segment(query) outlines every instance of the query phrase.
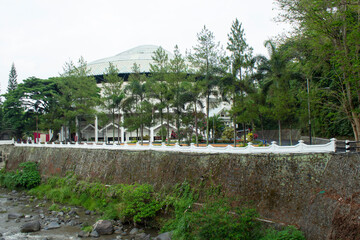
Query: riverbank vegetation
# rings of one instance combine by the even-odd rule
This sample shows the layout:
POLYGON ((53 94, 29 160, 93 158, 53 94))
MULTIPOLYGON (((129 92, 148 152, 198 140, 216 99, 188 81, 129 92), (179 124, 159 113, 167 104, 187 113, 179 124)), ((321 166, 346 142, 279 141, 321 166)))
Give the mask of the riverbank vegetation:
POLYGON ((0 186, 2 186, 11 189, 17 188, 24 189, 29 189, 33 188, 37 186, 41 183, 41 178, 40 173, 39 173, 37 164, 33 162, 26 162, 19 164, 19 168, 17 171, 13 172, 5 172, 4 168, 0 172, 0 186))
POLYGON ((150 184, 125 184, 107 185, 97 182, 92 183, 82 180, 70 173, 65 177, 51 177, 39 184, 38 177, 34 172, 38 172, 35 163, 23 163, 22 170, 15 172, 0 172, 0 183, 2 187, 28 189, 28 194, 35 196, 40 199, 45 199, 53 201, 52 209, 59 209, 61 204, 72 206, 81 206, 85 208, 102 214, 101 219, 120 220, 131 224, 160 229, 164 232, 172 231, 174 239, 253 239, 265 240, 276 239, 289 239, 300 240, 305 239, 302 233, 293 227, 287 227, 280 231, 265 227, 258 219, 259 215, 252 207, 232 207, 233 199, 225 198, 220 187, 210 187, 198 186, 191 187, 188 182, 179 183, 170 189, 164 189, 157 191, 150 184))

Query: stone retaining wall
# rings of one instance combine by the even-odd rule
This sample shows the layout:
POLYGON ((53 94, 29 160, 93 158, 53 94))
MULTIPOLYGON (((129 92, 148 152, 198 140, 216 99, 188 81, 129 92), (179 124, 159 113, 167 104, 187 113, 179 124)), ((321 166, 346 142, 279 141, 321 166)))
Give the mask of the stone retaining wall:
POLYGON ((98 180, 109 184, 116 183, 132 183, 136 182, 153 184, 157 188, 168 187, 186 180, 193 184, 201 183, 206 186, 213 184, 222 186, 222 190, 230 196, 242 197, 243 201, 236 204, 251 203, 256 207, 263 218, 298 226, 305 232, 308 239, 360 239, 360 154, 354 154, 274 154, 243 155, 231 154, 214 154, 172 153, 149 151, 119 151, 101 150, 13 147, 8 159, 6 166, 8 170, 15 170, 20 162, 33 161, 38 162, 43 176, 65 175, 67 171, 71 171, 85 179, 93 181, 98 180))

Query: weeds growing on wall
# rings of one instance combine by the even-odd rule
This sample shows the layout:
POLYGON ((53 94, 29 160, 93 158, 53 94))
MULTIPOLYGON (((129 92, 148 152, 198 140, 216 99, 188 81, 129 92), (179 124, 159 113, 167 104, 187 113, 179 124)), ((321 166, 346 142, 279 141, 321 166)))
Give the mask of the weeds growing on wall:
MULTIPOLYGON (((40 198, 44 198, 64 204, 83 206, 87 209, 103 213, 101 219, 119 219, 136 224, 146 224, 153 223, 161 217, 162 231, 173 231, 172 239, 188 240, 215 239, 241 239, 268 240, 272 239, 293 240, 305 240, 302 233, 294 228, 288 228, 280 232, 272 229, 265 231, 257 219, 258 215, 254 209, 244 208, 232 208, 229 200, 223 197, 218 187, 211 187, 201 191, 210 191, 204 193, 190 187, 189 183, 185 182, 175 186, 166 193, 155 192, 152 186, 147 184, 134 184, 130 185, 120 184, 108 186, 100 183, 91 183, 79 180, 76 176, 70 174, 64 178, 52 177, 38 187, 32 189, 28 192, 40 198), (199 204, 201 194, 203 202, 199 204)), ((52 204, 51 209, 59 209, 58 204, 52 204)))
POLYGON ((39 185, 41 181, 41 177, 38 168, 37 164, 34 162, 24 162, 19 165, 19 169, 15 172, 5 172, 5 170, 1 170, 0 173, 0 186, 2 186, 11 189, 19 188, 24 189, 30 189, 39 185))

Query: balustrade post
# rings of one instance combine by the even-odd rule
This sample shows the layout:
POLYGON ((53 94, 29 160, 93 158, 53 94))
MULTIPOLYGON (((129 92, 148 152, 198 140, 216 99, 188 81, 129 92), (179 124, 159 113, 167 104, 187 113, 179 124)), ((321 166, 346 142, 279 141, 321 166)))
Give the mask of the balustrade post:
POLYGON ((336 143, 337 139, 336 138, 332 138, 330 139, 331 147, 331 151, 336 152, 336 143))
POLYGON ((252 142, 248 142, 248 144, 247 148, 250 154, 252 151, 253 145, 252 147, 253 143, 252 142))
POLYGON ((345 152, 350 152, 350 147, 351 149, 350 142, 349 140, 345 140, 345 152))

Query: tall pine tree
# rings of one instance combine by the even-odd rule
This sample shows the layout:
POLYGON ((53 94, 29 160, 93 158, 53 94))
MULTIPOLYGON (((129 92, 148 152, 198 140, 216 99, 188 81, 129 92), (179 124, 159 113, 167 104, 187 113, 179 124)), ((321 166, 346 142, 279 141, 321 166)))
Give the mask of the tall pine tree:
POLYGON ((14 63, 13 63, 9 74, 9 78, 7 91, 10 92, 16 89, 17 87, 17 76, 16 69, 14 63))

